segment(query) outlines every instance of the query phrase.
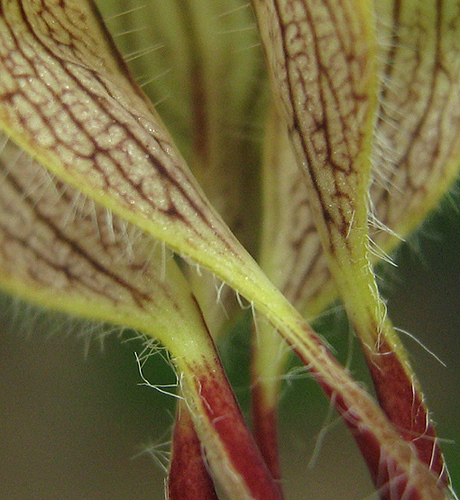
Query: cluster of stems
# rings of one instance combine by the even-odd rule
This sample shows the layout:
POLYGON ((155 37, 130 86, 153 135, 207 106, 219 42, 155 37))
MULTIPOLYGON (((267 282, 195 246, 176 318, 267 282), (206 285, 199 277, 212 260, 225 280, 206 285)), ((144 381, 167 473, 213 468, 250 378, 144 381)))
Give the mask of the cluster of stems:
POLYGON ((168 482, 169 499, 217 499, 216 484, 232 499, 279 499, 283 497, 277 438, 277 413, 282 379, 289 351, 300 358, 352 433, 367 464, 378 495, 382 500, 455 498, 431 417, 408 355, 391 322, 377 286, 373 266, 426 217, 456 178, 460 153, 460 11, 456 1, 254 0, 250 6, 239 0, 164 2, 119 2, 119 9, 89 0, 0 0, 0 285, 4 291, 49 309, 132 328, 164 344, 171 356, 180 382, 168 482), (216 279, 222 283, 217 295, 231 319, 239 314, 240 296, 264 319, 254 331, 252 347, 253 433, 248 429, 220 361, 215 345, 230 323, 216 311, 216 279), (377 402, 339 363, 305 318, 315 318, 336 296, 340 298, 364 354, 374 386, 377 402), (134 76, 147 57, 164 66, 155 37, 162 39, 176 68, 168 85, 147 73, 134 76), (229 125, 246 121, 263 128, 263 151, 244 134, 230 134, 229 125), (236 33, 245 50, 236 50, 221 36, 236 33), (157 108, 152 104, 165 89, 175 97, 157 108), (152 21, 145 30, 125 29, 143 18, 152 21))

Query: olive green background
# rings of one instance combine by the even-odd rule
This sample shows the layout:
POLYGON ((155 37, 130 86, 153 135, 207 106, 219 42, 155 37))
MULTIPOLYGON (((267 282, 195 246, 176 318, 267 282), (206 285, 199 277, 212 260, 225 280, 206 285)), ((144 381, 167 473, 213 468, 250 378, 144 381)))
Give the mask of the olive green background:
MULTIPOLYGON (((58 317, 32 318, 33 312, 18 312, 18 308, 8 300, 3 300, 0 358, 0 500, 38 499, 163 499, 164 474, 147 450, 166 442, 172 421, 174 399, 142 385, 134 353, 142 350, 142 343, 126 334, 120 337, 113 335, 104 340, 102 350, 96 340, 90 342, 88 351, 81 329, 58 317)), ((383 273, 390 316, 396 325, 414 335, 447 364, 445 368, 410 338, 405 339, 434 415, 455 484, 460 491, 460 369, 460 215, 446 202, 442 217, 437 216, 423 229, 423 234, 399 252, 397 269, 383 273)), ((283 446, 284 478, 288 499, 335 499, 350 500, 375 498, 367 473, 350 437, 333 412, 328 416, 328 406, 313 382, 304 375, 286 385, 281 414, 281 434, 283 446), (309 464, 321 430, 325 431, 317 452, 315 464, 309 464)), ((248 357, 247 338, 241 333, 226 342, 223 354, 237 394, 246 406, 247 373, 240 370, 248 357)), ((348 327, 336 317, 332 316, 321 321, 321 331, 336 348, 343 362, 350 358, 348 327)), ((147 363, 144 374, 151 383, 172 383, 174 379, 167 365, 158 355, 147 363)), ((361 363, 356 345, 351 356, 351 370, 359 379, 361 363)))

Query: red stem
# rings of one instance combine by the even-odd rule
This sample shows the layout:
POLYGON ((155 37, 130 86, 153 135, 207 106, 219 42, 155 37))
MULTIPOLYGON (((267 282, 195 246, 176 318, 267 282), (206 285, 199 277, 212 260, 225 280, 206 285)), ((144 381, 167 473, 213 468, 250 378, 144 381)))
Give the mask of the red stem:
POLYGON ((367 362, 373 381, 379 404, 400 433, 401 437, 413 444, 421 461, 439 477, 439 487, 446 487, 449 483, 449 477, 433 424, 431 420, 426 406, 420 393, 402 365, 400 360, 387 343, 381 342, 378 353, 371 354, 365 349, 367 362))
POLYGON ((258 382, 254 383, 251 393, 252 395, 252 412, 253 430, 254 438, 257 444, 271 474, 275 480, 280 481, 281 477, 281 472, 279 460, 278 437, 278 427, 277 408, 267 404, 265 400, 263 388, 258 382))
MULTIPOLYGON (((376 436, 369 427, 363 424, 353 408, 348 405, 341 395, 334 390, 311 366, 305 358, 298 352, 299 356, 307 366, 310 366, 310 372, 315 378, 352 433, 370 472, 372 478, 382 500, 395 500, 399 499, 414 500, 426 499, 426 493, 419 489, 420 485, 413 481, 406 471, 402 470, 397 461, 387 454, 376 436)), ((396 389, 387 381, 388 386, 386 390, 388 394, 393 393, 396 389)), ((438 484, 439 490, 439 498, 445 484, 438 484)))
POLYGON ((180 400, 177 408, 174 429, 172 445, 172 453, 168 477, 168 500, 217 500, 218 498, 214 488, 213 482, 205 465, 202 446, 194 428, 193 422, 185 402, 180 400))
MULTIPOLYGON (((211 425, 214 432, 218 434, 222 449, 217 451, 225 456, 240 476, 247 489, 255 500, 281 500, 283 496, 280 488, 274 481, 246 425, 233 393, 222 369, 214 367, 204 361, 204 364, 190 366, 191 370, 195 373, 195 377, 191 380, 200 396, 201 407, 198 418, 194 423, 204 427, 203 419, 206 418, 207 423, 211 425)), ((215 467, 215 461, 210 458, 210 464, 215 467)), ((213 470, 219 477, 219 470, 213 470)))

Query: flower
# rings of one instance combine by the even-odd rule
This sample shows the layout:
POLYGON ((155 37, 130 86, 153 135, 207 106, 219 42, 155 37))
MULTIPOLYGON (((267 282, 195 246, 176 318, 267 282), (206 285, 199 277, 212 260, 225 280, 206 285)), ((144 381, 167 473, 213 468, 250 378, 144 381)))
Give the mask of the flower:
MULTIPOLYGON (((252 13, 238 1, 212 4, 199 1, 134 8, 105 22, 117 33, 117 26, 143 17, 156 20, 147 29, 118 31, 120 50, 130 50, 123 61, 92 3, 69 0, 60 3, 27 1, 0 3, 0 124, 6 137, 2 155, 4 177, 0 193, 1 240, 0 282, 5 290, 42 305, 84 317, 132 327, 160 340, 170 352, 181 379, 181 404, 178 412, 169 489, 182 498, 189 487, 176 466, 190 455, 199 461, 201 441, 213 473, 234 498, 280 498, 274 429, 284 342, 288 342, 312 373, 354 434, 382 498, 410 496, 446 497, 449 478, 424 399, 405 351, 385 311, 375 280, 370 240, 387 252, 428 213, 455 178, 459 153, 458 12, 451 4, 424 5, 336 1, 316 5, 306 0, 253 2, 259 30, 236 31, 248 51, 239 51, 214 33, 233 34, 232 23, 248 23, 252 13), (254 344, 255 425, 260 454, 242 420, 207 329, 218 333, 226 323, 208 307, 215 288, 213 278, 202 276, 171 258, 170 251, 206 270, 245 298, 271 325, 262 327, 254 344), (317 314, 334 295, 339 294, 365 354, 381 409, 336 360, 298 311, 317 314), (177 63, 163 114, 175 141, 152 104, 165 88, 161 55, 169 51, 177 63), (250 136, 229 134, 233 124, 243 123, 249 130, 266 121, 264 160, 250 136), (127 62, 138 67, 148 54, 161 65, 140 77, 150 101, 128 69, 127 62), (262 163, 264 198, 261 212, 250 194, 262 163), (264 67, 255 45, 260 32, 273 91, 269 92, 264 67), (259 217, 262 221, 261 268, 240 241, 255 252, 258 246, 259 217), (156 40, 166 26, 163 53, 156 40), (270 332, 275 327, 283 340, 270 332)), ((204 466, 192 482, 196 487, 210 487, 204 466)), ((236 311, 230 295, 224 299, 230 313, 236 311)))

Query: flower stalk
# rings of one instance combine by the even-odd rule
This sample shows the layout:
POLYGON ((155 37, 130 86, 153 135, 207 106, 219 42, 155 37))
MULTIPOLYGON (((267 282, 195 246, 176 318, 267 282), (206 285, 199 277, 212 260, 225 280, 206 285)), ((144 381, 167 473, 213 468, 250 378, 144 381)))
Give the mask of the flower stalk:
POLYGON ((214 484, 205 464, 201 442, 196 433, 193 422, 185 400, 181 399, 177 405, 172 444, 172 451, 168 475, 168 486, 167 491, 169 500, 193 500, 200 497, 204 500, 218 500, 214 484))
MULTIPOLYGON (((384 170, 381 151, 374 146, 374 141, 399 148, 402 144, 395 144, 394 128, 389 132, 388 121, 378 115, 378 98, 382 99, 383 115, 396 109, 392 78, 407 60, 407 49, 400 49, 399 44, 414 45, 418 42, 413 19, 401 21, 407 13, 423 18, 425 33, 434 44, 422 53, 417 46, 413 50, 419 57, 418 75, 410 83, 423 96, 437 94, 436 111, 428 104, 423 117, 411 109, 410 116, 421 129, 412 135, 399 134, 413 158, 406 157, 393 165, 393 176, 405 175, 417 166, 417 176, 424 178, 429 168, 434 179, 440 175, 434 158, 418 164, 419 153, 415 153, 424 141, 424 121, 432 114, 435 121, 448 102, 452 105, 444 116, 457 132, 443 136, 440 122, 440 140, 430 143, 436 150, 453 151, 452 162, 458 164, 458 89, 449 84, 439 93, 428 85, 438 70, 429 58, 443 59, 443 69, 450 77, 458 72, 458 44, 452 39, 455 28, 452 5, 440 3, 429 13, 415 2, 388 6, 381 1, 380 12, 393 9, 398 43, 387 52, 386 74, 381 78, 377 61, 378 47, 373 3, 363 1, 359 7, 348 1, 326 2, 320 8, 307 0, 262 2, 255 0, 254 5, 257 13, 277 103, 284 118, 307 185, 312 217, 316 224, 335 284, 365 354, 381 406, 406 439, 414 444, 420 457, 438 476, 441 484, 449 483, 444 462, 420 387, 408 360, 408 356, 386 314, 384 303, 380 297, 373 272, 369 243, 367 198, 373 159, 378 173, 384 170), (444 37, 439 36, 442 30, 449 31, 444 37)), ((405 229, 423 218, 433 199, 439 199, 440 186, 437 182, 433 187, 417 191, 417 197, 427 201, 423 209, 407 195, 388 202, 390 190, 377 203, 387 214, 410 207, 412 217, 405 218, 406 227, 387 217, 382 217, 390 226, 384 246, 388 249, 388 233, 394 240, 395 230, 405 229)), ((451 183, 457 171, 449 161, 442 163, 444 177, 451 183)), ((296 272, 304 271, 299 264, 296 272)))
MULTIPOLYGON (((179 375, 184 401, 177 420, 170 486, 173 495, 185 487, 176 469, 190 454, 199 462, 195 432, 203 446, 213 475, 230 497, 276 499, 282 496, 247 429, 226 378, 194 294, 199 286, 199 275, 187 278, 163 245, 197 265, 202 266, 248 300, 265 317, 303 361, 354 434, 383 499, 397 492, 398 498, 447 498, 446 482, 438 482, 440 457, 432 470, 423 453, 414 453, 413 439, 405 440, 368 394, 337 361, 285 295, 277 289, 211 205, 149 99, 136 82, 116 48, 92 1, 68 0, 64 2, 0 1, 0 126, 7 137, 2 153, 3 182, 0 188, 0 283, 4 290, 53 309, 134 328, 156 338, 168 348, 179 375), (17 219, 25 223, 29 231, 17 233, 17 219)), ((260 30, 277 84, 278 99, 285 107, 284 117, 293 142, 310 178, 314 221, 319 230, 331 273, 364 347, 377 356, 371 366, 384 360, 380 346, 390 347, 388 353, 403 352, 386 317, 373 275, 367 242, 368 228, 367 196, 378 89, 375 37, 371 4, 363 2, 355 9, 346 2, 334 2, 344 18, 323 20, 324 8, 310 13, 303 2, 255 2, 260 30), (289 78, 305 75, 294 52, 308 40, 308 30, 291 39, 298 27, 314 26, 339 42, 338 60, 346 78, 328 93, 323 86, 334 66, 334 44, 314 43, 321 77, 295 89, 285 86, 289 78), (306 99, 320 101, 313 118, 319 124, 316 136, 307 126, 311 117, 299 113, 306 99), (317 152, 326 143, 326 155, 317 152), (307 14, 308 22, 295 16, 307 14)), ((213 168, 221 163, 222 142, 213 134, 221 116, 213 100, 217 78, 206 61, 218 61, 210 50, 208 59, 200 53, 189 68, 194 138, 190 143, 192 163, 213 168)), ((200 13, 209 11, 209 3, 199 1, 186 7, 193 26, 183 36, 198 48, 210 45, 200 13)), ((200 461, 201 493, 215 495, 200 461)), ((412 374, 402 353, 391 366, 403 367, 403 384, 412 374)), ((383 394, 381 405, 395 422, 387 395, 383 394)), ((379 382, 389 362, 383 361, 373 375, 379 382)), ((277 480, 276 462, 269 459, 269 466, 277 480)), ((428 415, 419 396, 421 415, 428 415)), ((405 403, 397 414, 412 410, 405 403)), ((270 404, 273 409, 277 391, 276 385, 270 404)), ((268 353, 281 345, 277 338, 268 353)), ((204 291, 201 306, 209 302, 204 291)))
POLYGON ((231 494, 236 490, 241 498, 281 498, 278 486, 273 482, 247 428, 219 361, 211 338, 188 285, 171 255, 150 239, 91 201, 82 197, 71 187, 51 177, 45 169, 9 141, 4 146, 0 166, 2 178, 0 189, 0 239, 2 246, 0 257, 0 282, 3 289, 44 306, 86 318, 121 325, 139 330, 163 343, 169 351, 179 375, 182 393, 186 395, 187 406, 214 473, 218 476, 224 490, 231 494), (247 469, 245 459, 251 462, 251 468, 247 469))

